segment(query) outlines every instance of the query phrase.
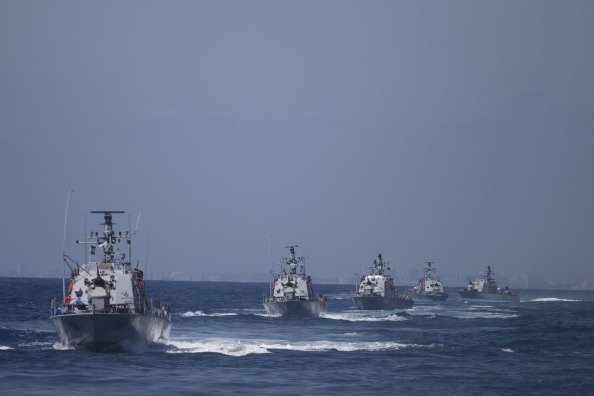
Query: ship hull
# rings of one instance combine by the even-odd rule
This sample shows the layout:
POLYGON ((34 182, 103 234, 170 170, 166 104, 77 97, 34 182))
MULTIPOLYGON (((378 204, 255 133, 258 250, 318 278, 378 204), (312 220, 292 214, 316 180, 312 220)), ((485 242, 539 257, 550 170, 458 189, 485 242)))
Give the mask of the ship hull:
POLYGON ((413 307, 414 303, 412 299, 406 298, 389 297, 375 296, 352 296, 352 300, 358 310, 384 310, 405 309, 409 309, 413 307))
POLYGON ((416 301, 423 301, 428 302, 426 301, 433 302, 446 301, 448 297, 448 293, 433 294, 429 294, 411 293, 410 295, 413 300, 416 301))
POLYGON ((520 294, 510 294, 496 293, 480 292, 469 290, 459 290, 459 293, 462 298, 469 299, 493 300, 496 301, 520 301, 520 294))
POLYGON ((327 311, 327 303, 320 301, 307 301, 296 300, 292 301, 278 301, 264 302, 264 307, 268 315, 275 316, 298 317, 318 317, 327 311))
POLYGON ((153 315, 96 313, 83 313, 79 314, 55 315, 50 317, 56 329, 61 342, 66 347, 99 352, 112 352, 131 350, 145 347, 162 339, 168 339, 171 328, 171 321, 153 315))

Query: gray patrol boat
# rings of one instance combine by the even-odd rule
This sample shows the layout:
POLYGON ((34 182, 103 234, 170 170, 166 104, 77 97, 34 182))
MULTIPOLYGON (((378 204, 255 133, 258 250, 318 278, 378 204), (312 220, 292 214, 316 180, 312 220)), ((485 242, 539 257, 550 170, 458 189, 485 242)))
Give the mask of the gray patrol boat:
POLYGON ((400 293, 395 289, 393 278, 385 272, 390 269, 384 261, 381 254, 378 254, 378 260, 374 260, 372 266, 370 266, 370 273, 361 277, 359 286, 356 291, 351 293, 351 297, 357 309, 364 310, 382 310, 405 309, 412 308, 414 303, 411 297, 400 293))
POLYGON ((300 262, 304 261, 304 257, 296 257, 295 250, 298 245, 293 246, 287 246, 290 250, 290 258, 284 258, 280 264, 288 267, 288 273, 284 267, 281 274, 273 274, 274 279, 271 285, 271 293, 264 296, 263 303, 265 309, 268 314, 272 316, 303 317, 318 317, 327 311, 327 300, 322 294, 314 294, 311 276, 306 276, 304 264, 300 266, 300 271, 296 272, 300 262))
POLYGON ((408 290, 408 293, 414 301, 444 301, 448 299, 448 294, 444 289, 440 280, 436 273, 435 267, 432 266, 433 262, 426 262, 427 266, 425 268, 423 277, 418 280, 418 285, 408 290))
POLYGON ((54 298, 51 303, 50 317, 56 329, 62 345, 66 347, 100 352, 136 350, 158 341, 168 339, 171 327, 171 315, 170 306, 156 299, 147 300, 143 280, 143 272, 131 266, 131 240, 135 232, 128 232, 116 234, 113 230, 112 214, 124 211, 94 211, 90 213, 103 214, 105 220, 103 233, 91 232, 88 242, 75 242, 88 245, 91 259, 95 257, 95 251, 97 247, 102 251, 102 258, 98 261, 90 260, 82 266, 64 253, 64 260, 71 270, 71 277, 67 292, 64 284, 64 298, 54 298), (115 246, 123 240, 127 246, 128 260, 126 260, 126 252, 119 251, 115 246))
POLYGON ((471 299, 493 300, 502 301, 520 301, 520 294, 517 292, 506 287, 505 289, 498 288, 494 277, 494 273, 488 265, 484 277, 468 283, 466 289, 462 288, 458 290, 459 293, 462 298, 471 299))

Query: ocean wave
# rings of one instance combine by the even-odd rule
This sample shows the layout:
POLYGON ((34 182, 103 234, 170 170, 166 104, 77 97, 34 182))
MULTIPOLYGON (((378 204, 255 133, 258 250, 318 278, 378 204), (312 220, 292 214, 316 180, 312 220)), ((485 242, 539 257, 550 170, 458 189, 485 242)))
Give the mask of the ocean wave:
POLYGON ((70 346, 66 346, 64 345, 60 342, 57 342, 52 345, 52 349, 55 350, 63 351, 68 350, 74 350, 75 348, 70 346))
POLYGON ((218 353, 233 356, 243 356, 251 354, 262 354, 280 350, 288 351, 311 352, 328 352, 335 351, 342 352, 365 351, 383 351, 398 350, 406 348, 429 348, 439 346, 435 344, 428 345, 412 344, 408 344, 393 342, 342 342, 330 341, 300 342, 278 341, 274 342, 266 341, 243 341, 219 339, 210 339, 212 340, 194 341, 175 341, 171 340, 166 344, 174 348, 166 352, 171 353, 218 353))
POLYGON ((243 356, 251 354, 255 354, 270 353, 267 349, 259 345, 251 343, 246 344, 236 340, 220 340, 188 341, 173 341, 171 340, 166 344, 175 348, 167 351, 169 353, 216 353, 233 356, 243 356))
POLYGON ((475 319, 479 318, 488 319, 507 319, 518 318, 519 316, 518 314, 512 311, 487 311, 480 310, 478 311, 463 311, 448 313, 444 313, 443 316, 453 317, 460 319, 475 319))
POLYGON ((41 347, 41 349, 52 349, 54 344, 53 342, 52 342, 51 342, 31 341, 33 342, 19 343, 18 346, 21 347, 41 347))
MULTIPOLYGON (((303 344, 294 344, 290 343, 284 344, 272 344, 266 345, 266 349, 299 351, 310 352, 316 352, 337 351, 342 352, 365 351, 379 351, 398 350, 406 348, 424 347, 428 347, 427 345, 413 344, 406 344, 394 342, 346 342, 324 341, 318 341, 318 342, 303 344)), ((436 345, 429 345, 430 348, 436 345)))
POLYGON ((568 299, 551 297, 552 298, 539 298, 531 300, 528 301, 535 302, 579 302, 583 300, 568 299))
POLYGON ((179 314, 179 316, 186 317, 194 317, 198 316, 207 317, 212 317, 231 316, 235 316, 239 315, 236 313, 211 313, 207 314, 202 311, 198 310, 199 311, 189 311, 182 313, 179 314))
POLYGON ((328 293, 330 294, 325 294, 326 298, 330 300, 349 300, 352 298, 351 297, 350 293, 328 293))
POLYGON ((11 350, 14 349, 8 346, 4 346, 0 345, 0 350, 11 350))
POLYGON ((510 348, 503 348, 502 351, 504 352, 513 353, 514 351, 510 348))
POLYGON ((375 315, 352 313, 326 313, 321 316, 328 319, 340 320, 344 320, 354 322, 366 322, 397 321, 401 321, 408 320, 407 317, 396 314, 380 315, 382 316, 375 315))

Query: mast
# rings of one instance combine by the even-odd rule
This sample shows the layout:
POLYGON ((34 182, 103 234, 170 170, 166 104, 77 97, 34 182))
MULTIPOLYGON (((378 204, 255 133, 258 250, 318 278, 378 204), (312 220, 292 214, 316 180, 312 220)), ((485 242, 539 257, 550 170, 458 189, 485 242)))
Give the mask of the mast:
MULTIPOLYGON (((295 248, 299 246, 297 245, 293 245, 284 247, 290 249, 290 257, 288 258, 283 258, 283 263, 289 266, 290 270, 290 274, 295 274, 297 273, 297 269, 298 263, 303 261, 305 257, 296 257, 295 250, 295 248)), ((305 274, 305 269, 302 265, 303 271, 305 274)))
POLYGON ((427 268, 425 270, 425 277, 432 277, 434 268, 433 270, 432 265, 433 264, 435 263, 433 262, 427 261, 429 262, 424 262, 427 264, 427 268))
POLYGON ((487 280, 493 280, 494 272, 491 270, 490 265, 487 267, 487 271, 485 272, 485 276, 487 280))
MULTIPOLYGON (((94 254, 95 245, 98 245, 101 250, 104 254, 105 262, 114 262, 115 258, 114 245, 117 239, 113 230, 112 214, 122 214, 126 212, 122 211, 90 211, 94 214, 100 213, 104 214, 104 228, 103 235, 101 238, 96 231, 93 237, 93 232, 90 233, 90 239, 95 239, 95 242, 88 242, 76 241, 77 244, 87 244, 91 245, 91 254, 94 254)), ((130 234, 126 233, 126 237, 128 238, 130 234)), ((127 244, 130 244, 129 239, 127 244)), ((120 237, 122 236, 120 232, 120 237)))
MULTIPOLYGON (((74 190, 69 189, 68 192, 66 206, 64 222, 63 248, 63 258, 66 254, 65 252, 66 246, 66 238, 67 222, 69 206, 69 202, 71 193, 74 190)), ((63 267, 63 273, 62 282, 63 292, 62 294, 63 298, 63 302, 66 302, 66 285, 65 287, 66 272, 65 274, 66 269, 64 265, 63 267)))
POLYGON ((372 271, 370 272, 374 275, 385 275, 385 271, 390 269, 391 268, 387 267, 387 263, 383 261, 382 255, 378 253, 378 260, 374 260, 373 262, 373 266, 370 267, 372 271))
POLYGON ((105 258, 107 262, 114 262, 114 245, 116 241, 113 230, 112 213, 126 213, 123 211, 91 211, 91 213, 103 213, 105 222, 103 223, 104 227, 104 238, 98 238, 98 242, 103 239, 103 243, 99 245, 100 249, 104 252, 105 258))

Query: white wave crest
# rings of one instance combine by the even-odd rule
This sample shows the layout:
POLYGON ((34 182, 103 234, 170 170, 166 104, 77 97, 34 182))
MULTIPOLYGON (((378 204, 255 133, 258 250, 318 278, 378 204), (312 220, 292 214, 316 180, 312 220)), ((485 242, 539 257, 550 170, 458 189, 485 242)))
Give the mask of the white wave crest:
POLYGON ((474 319, 478 318, 493 319, 510 319, 519 317, 518 312, 513 310, 499 309, 466 309, 458 311, 445 312, 440 315, 462 319, 474 319))
POLYGON ((566 302, 578 302, 582 300, 567 299, 559 298, 550 297, 552 298, 539 298, 531 300, 529 301, 536 302, 559 302, 557 301, 566 302))
POLYGON ((190 341, 174 341, 170 340, 168 344, 175 347, 174 351, 169 349, 168 353, 218 353, 233 356, 244 356, 250 354, 255 354, 270 353, 267 349, 259 345, 250 343, 246 344, 239 341, 218 340, 190 341))
POLYGON ((504 352, 513 353, 514 351, 512 349, 508 348, 503 348, 502 351, 504 352))
POLYGON ((397 350, 405 348, 417 347, 421 347, 421 345, 415 344, 405 344, 393 342, 344 342, 322 341, 304 344, 269 344, 265 345, 267 349, 275 349, 312 352, 337 351, 341 352, 364 351, 374 351, 397 350))
POLYGON ((53 342, 47 342, 34 341, 30 342, 24 343, 19 343, 18 346, 21 347, 40 347, 43 349, 48 349, 53 348, 54 344, 53 342))
POLYGON ((202 311, 198 310, 196 311, 190 311, 178 314, 183 317, 194 317, 198 316, 209 317, 233 316, 235 316, 239 315, 235 313, 213 313, 207 314, 202 311))
POLYGON ((0 350, 11 350, 14 349, 8 346, 4 346, 0 345, 0 350))
POLYGON ((218 353, 233 356, 244 356, 250 354, 260 354, 269 353, 273 350, 298 351, 305 352, 323 352, 336 351, 341 352, 364 351, 376 351, 397 350, 405 348, 432 347, 437 345, 406 344, 394 342, 346 342, 326 341, 304 342, 274 341, 266 341, 260 340, 244 341, 220 339, 208 339, 199 341, 183 341, 169 340, 168 345, 175 347, 167 353, 218 353))
POLYGON ((53 344, 52 349, 57 350, 63 351, 66 350, 72 350, 76 349, 73 347, 69 347, 64 345, 60 342, 57 342, 53 344))
POLYGON ((322 315, 325 318, 337 320, 343 320, 355 322, 366 322, 389 321, 403 321, 408 320, 408 318, 394 314, 371 315, 367 314, 363 315, 354 313, 326 313, 322 315))

